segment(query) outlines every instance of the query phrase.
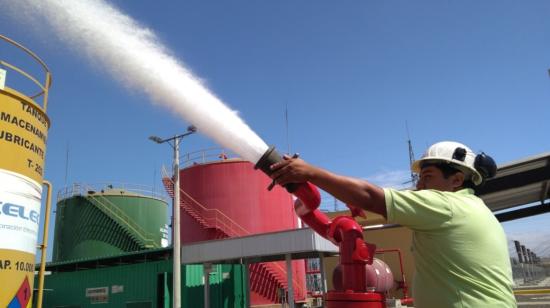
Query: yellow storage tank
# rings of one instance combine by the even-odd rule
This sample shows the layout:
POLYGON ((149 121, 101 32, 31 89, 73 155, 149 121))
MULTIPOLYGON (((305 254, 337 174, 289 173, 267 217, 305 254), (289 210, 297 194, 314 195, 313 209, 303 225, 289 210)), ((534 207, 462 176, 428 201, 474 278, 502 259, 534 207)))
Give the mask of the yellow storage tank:
POLYGON ((50 122, 46 112, 48 95, 51 79, 49 71, 44 62, 28 49, 7 37, 0 35, 0 43, 17 51, 17 57, 28 57, 37 62, 45 71, 45 81, 41 82, 8 60, 0 58, 0 253, 0 307, 31 307, 35 258, 39 228, 42 188, 47 136, 50 122), (26 79, 38 87, 36 92, 24 94, 13 88, 10 77, 17 81, 26 79), (41 104, 37 103, 37 99, 42 100, 41 104))

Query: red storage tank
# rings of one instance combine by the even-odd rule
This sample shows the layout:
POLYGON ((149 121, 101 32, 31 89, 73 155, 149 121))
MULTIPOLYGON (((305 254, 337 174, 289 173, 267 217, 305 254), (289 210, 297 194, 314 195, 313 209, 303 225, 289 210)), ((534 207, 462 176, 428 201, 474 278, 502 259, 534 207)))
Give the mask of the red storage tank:
MULTIPOLYGON (((252 163, 238 159, 229 159, 213 162, 193 165, 180 171, 181 203, 181 243, 186 243, 219 238, 240 236, 298 228, 298 219, 294 212, 292 196, 279 186, 275 186, 270 192, 266 189, 272 181, 262 172, 255 169, 252 163)), ((284 262, 270 262, 250 266, 251 304, 256 305, 280 302, 282 288, 286 289, 286 267, 284 262)), ((305 264, 303 260, 293 261, 294 295, 295 300, 299 301, 305 299, 306 294, 305 275, 305 264)))

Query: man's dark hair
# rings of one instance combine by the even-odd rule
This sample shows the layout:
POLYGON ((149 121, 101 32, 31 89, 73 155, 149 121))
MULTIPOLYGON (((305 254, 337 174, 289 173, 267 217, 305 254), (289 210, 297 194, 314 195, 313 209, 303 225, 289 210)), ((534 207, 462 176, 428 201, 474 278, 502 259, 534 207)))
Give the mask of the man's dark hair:
MULTIPOLYGON (((454 165, 449 163, 431 162, 427 162, 429 163, 422 164, 421 168, 424 168, 429 166, 433 166, 439 169, 442 173, 444 178, 446 179, 455 174, 459 172, 465 173, 463 171, 458 168, 454 165)), ((468 188, 475 189, 476 185, 473 183, 471 179, 465 179, 462 185, 463 188, 468 188)))

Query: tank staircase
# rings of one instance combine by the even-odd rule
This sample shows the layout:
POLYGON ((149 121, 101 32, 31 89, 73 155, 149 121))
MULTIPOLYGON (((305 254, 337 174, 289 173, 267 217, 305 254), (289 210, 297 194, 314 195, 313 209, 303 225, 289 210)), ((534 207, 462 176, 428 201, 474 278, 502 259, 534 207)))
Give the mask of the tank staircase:
POLYGON ((101 211, 104 214, 111 219, 123 230, 124 230, 128 237, 132 240, 139 246, 140 250, 147 249, 161 248, 160 244, 155 242, 151 234, 146 231, 129 216, 121 210, 107 198, 100 193, 96 193, 94 189, 85 185, 76 185, 73 188, 73 194, 86 199, 91 204, 101 211))
MULTIPOLYGON (((187 214, 193 218, 206 230, 212 234, 214 239, 218 239, 250 235, 252 234, 226 215, 217 209, 209 209, 196 200, 186 192, 180 188, 180 206, 187 214)), ((285 294, 285 298, 288 298, 288 286, 285 267, 279 262, 271 262, 267 263, 256 263, 249 265, 250 283, 250 290, 260 295, 269 301, 275 303, 281 303, 281 297, 280 290, 284 290, 285 294)), ((162 181, 165 188, 170 197, 174 198, 174 182, 164 167, 162 169, 162 181)), ((306 295, 306 290, 295 280, 293 280, 294 297, 296 300, 305 299, 306 295)))

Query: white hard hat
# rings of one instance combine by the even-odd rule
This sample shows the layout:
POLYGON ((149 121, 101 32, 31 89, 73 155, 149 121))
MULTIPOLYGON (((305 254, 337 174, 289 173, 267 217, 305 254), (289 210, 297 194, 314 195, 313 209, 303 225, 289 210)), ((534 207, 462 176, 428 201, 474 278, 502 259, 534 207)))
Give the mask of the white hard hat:
POLYGON ((426 162, 447 162, 466 174, 466 176, 471 176, 472 181, 476 186, 482 183, 483 179, 480 173, 475 168, 476 153, 475 155, 472 150, 463 144, 457 142, 447 141, 443 141, 434 144, 429 147, 419 160, 417 160, 412 164, 411 168, 413 172, 420 173, 422 165, 426 162))

